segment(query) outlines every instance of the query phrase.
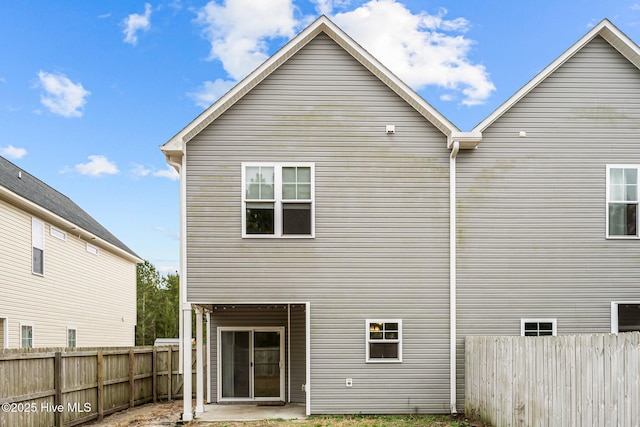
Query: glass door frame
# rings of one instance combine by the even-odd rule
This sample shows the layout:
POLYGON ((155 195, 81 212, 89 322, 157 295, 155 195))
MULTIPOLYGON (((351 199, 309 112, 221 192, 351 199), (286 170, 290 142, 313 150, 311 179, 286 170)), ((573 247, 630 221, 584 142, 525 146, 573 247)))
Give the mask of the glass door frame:
POLYGON ((285 358, 285 327, 217 327, 216 354, 217 352, 217 398, 219 402, 281 401, 285 401, 285 373, 286 369, 285 358), (221 336, 223 331, 244 332, 249 332, 250 376, 250 396, 237 398, 227 397, 223 397, 222 382, 222 341, 221 336), (271 397, 255 397, 254 385, 255 373, 255 359, 254 361, 255 352, 254 345, 255 343, 254 332, 278 332, 280 335, 280 355, 279 359, 280 375, 280 395, 271 397))

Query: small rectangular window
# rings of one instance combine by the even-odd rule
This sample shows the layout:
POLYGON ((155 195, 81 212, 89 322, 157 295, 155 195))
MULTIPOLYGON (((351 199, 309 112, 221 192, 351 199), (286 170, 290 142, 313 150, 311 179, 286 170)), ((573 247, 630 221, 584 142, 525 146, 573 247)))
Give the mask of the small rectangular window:
POLYGON ((393 320, 366 320, 366 362, 402 362, 402 321, 398 319, 393 320))
POLYGON ((32 270, 33 274, 44 275, 44 223, 38 219, 32 218, 32 270))
POLYGON ((33 348, 33 325, 29 324, 25 324, 21 323, 20 326, 20 336, 21 348, 33 348))
POLYGON ((88 243, 87 242, 86 247, 87 252, 91 253, 95 255, 98 255, 99 251, 99 249, 95 246, 92 245, 88 243))
POLYGON ((66 233, 52 226, 50 226, 50 235, 61 240, 67 241, 66 240, 67 236, 66 233))
POLYGON ((557 332, 556 326, 558 321, 555 319, 521 319, 521 336, 555 336, 557 332))
POLYGON ((72 327, 68 327, 67 330, 67 347, 71 348, 75 348, 77 345, 77 329, 72 327))
POLYGON ((611 311, 611 333, 627 332, 640 331, 640 301, 626 301, 622 302, 612 302, 611 311))
POLYGON ((638 216, 639 192, 639 177, 638 173, 640 165, 607 165, 607 186, 606 190, 607 198, 607 237, 624 238, 635 238, 639 237, 638 216))

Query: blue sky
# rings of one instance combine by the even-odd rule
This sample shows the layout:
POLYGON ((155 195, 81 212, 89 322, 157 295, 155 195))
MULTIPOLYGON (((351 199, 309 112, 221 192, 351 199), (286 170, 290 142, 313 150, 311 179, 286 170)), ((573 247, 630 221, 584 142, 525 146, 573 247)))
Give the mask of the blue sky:
POLYGON ((471 129, 605 17, 635 41, 640 42, 640 1, 520 0, 516 1, 346 0, 183 0, 153 1, 60 0, 53 2, 30 0, 0 2, 0 154, 72 199, 140 255, 165 273, 179 268, 179 186, 176 174, 168 168, 159 148, 227 90, 321 14, 326 14, 462 130, 471 129))

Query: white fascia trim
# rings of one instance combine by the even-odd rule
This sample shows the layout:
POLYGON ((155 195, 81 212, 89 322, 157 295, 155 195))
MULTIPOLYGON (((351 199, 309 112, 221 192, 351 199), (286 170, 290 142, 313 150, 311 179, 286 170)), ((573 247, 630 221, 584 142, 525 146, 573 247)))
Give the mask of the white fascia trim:
POLYGON ((134 263, 141 263, 143 260, 125 251, 110 243, 52 212, 29 200, 13 192, 0 185, 0 195, 4 196, 15 203, 18 208, 25 209, 32 212, 37 216, 50 223, 54 223, 69 230, 69 233, 80 237, 86 241, 93 241, 98 242, 103 246, 108 248, 109 250, 117 255, 134 263))
POLYGON ((273 55, 225 94, 160 148, 167 155, 179 153, 184 153, 184 145, 262 81, 287 60, 305 46, 322 31, 326 34, 395 92, 448 137, 453 132, 459 131, 456 126, 429 104, 420 96, 376 59, 329 19, 323 15, 292 39, 273 55))
POLYGON ((455 143, 458 143, 460 149, 474 149, 478 147, 482 140, 482 133, 478 131, 473 131, 469 132, 454 132, 448 136, 447 143, 447 148, 452 149, 455 143))

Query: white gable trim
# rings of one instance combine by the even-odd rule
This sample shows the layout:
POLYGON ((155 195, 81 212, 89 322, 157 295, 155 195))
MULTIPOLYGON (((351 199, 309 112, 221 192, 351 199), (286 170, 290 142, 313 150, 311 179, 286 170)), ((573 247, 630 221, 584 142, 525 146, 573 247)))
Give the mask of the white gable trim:
POLYGON ((198 134, 274 71, 317 36, 321 33, 325 33, 428 120, 448 137, 455 132, 459 132, 458 128, 447 119, 357 43, 325 16, 321 16, 298 35, 291 40, 282 48, 235 86, 160 148, 167 156, 179 154, 184 152, 184 145, 198 134))
POLYGON ((553 62, 531 80, 490 115, 476 126, 472 132, 482 132, 505 113, 531 91, 597 36, 601 36, 610 44, 638 68, 640 68, 640 48, 629 38, 609 21, 604 19, 553 62))

